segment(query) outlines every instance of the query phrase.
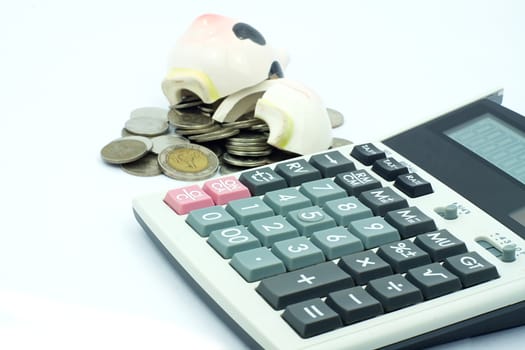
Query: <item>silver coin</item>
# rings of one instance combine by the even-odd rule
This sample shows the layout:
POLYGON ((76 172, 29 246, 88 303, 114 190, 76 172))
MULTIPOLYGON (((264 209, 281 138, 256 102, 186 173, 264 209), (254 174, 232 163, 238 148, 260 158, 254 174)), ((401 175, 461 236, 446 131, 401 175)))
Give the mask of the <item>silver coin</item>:
POLYGON ((260 125, 255 125, 251 126, 248 130, 254 131, 265 132, 269 131, 269 126, 266 124, 258 124, 260 125))
POLYGON ((220 130, 207 133, 206 134, 189 136, 188 138, 192 141, 199 143, 213 141, 226 138, 235 135, 239 133, 239 129, 233 128, 221 128, 220 130))
POLYGON ((165 121, 167 121, 167 117, 169 110, 164 108, 154 107, 142 107, 140 108, 134 109, 130 114, 130 119, 140 117, 148 117, 158 119, 165 121))
POLYGON ((273 148, 267 144, 265 145, 233 145, 228 143, 226 144, 226 148, 229 152, 230 150, 237 151, 263 151, 270 150, 273 148))
POLYGON ((168 147, 161 152, 158 156, 158 161, 163 173, 168 176, 177 180, 194 181, 208 178, 214 175, 218 169, 219 163, 218 157, 210 150, 202 146, 194 144, 181 144, 168 147))
POLYGON ((263 125, 267 126, 267 125, 264 121, 260 119, 252 118, 253 119, 249 119, 232 122, 222 123, 226 127, 233 127, 241 129, 245 128, 249 128, 258 125, 263 125))
POLYGON ((327 108, 327 113, 329 117, 331 125, 332 128, 336 128, 344 124, 344 117, 342 113, 336 110, 331 108, 327 108))
POLYGON ((226 146, 241 147, 269 147, 269 144, 266 142, 246 142, 230 141, 230 139, 227 139, 225 144, 226 146))
POLYGON ((145 136, 153 136, 160 135, 164 133, 168 130, 169 125, 166 121, 150 117, 137 117, 128 120, 125 125, 126 130, 134 134, 145 136))
POLYGON ((333 137, 332 140, 332 148, 335 148, 347 145, 353 144, 354 143, 349 140, 345 139, 336 137, 333 137))
POLYGON ((175 133, 186 136, 195 135, 205 134, 211 132, 217 131, 221 129, 221 128, 220 124, 212 124, 211 126, 206 128, 190 129, 175 129, 175 133))
POLYGON ((153 145, 152 141, 146 137, 138 136, 127 136, 112 141, 101 149, 101 155, 104 161, 113 164, 122 164, 132 162, 142 157, 152 149, 153 145))
POLYGON ((244 131, 234 136, 229 138, 228 141, 237 142, 262 142, 266 143, 268 138, 268 135, 266 135, 258 133, 253 133, 244 131))
POLYGON ((204 103, 201 100, 197 98, 193 99, 194 98, 186 98, 177 104, 178 105, 173 106, 173 108, 178 109, 186 109, 198 106, 204 103))
POLYGON ((170 146, 178 144, 190 143, 190 141, 186 138, 178 135, 172 134, 163 135, 157 136, 151 139, 153 143, 153 147, 151 151, 155 154, 159 154, 161 151, 170 146))
POLYGON ((148 153, 147 155, 139 159, 132 162, 120 165, 123 170, 128 173, 136 176, 147 177, 152 176, 156 176, 162 174, 162 170, 158 164, 157 155, 153 153, 148 153))
POLYGON ((228 153, 232 155, 250 157, 255 157, 266 156, 271 154, 273 150, 271 147, 270 149, 258 151, 242 151, 230 149, 228 149, 228 153))
POLYGON ((224 153, 222 157, 223 163, 235 166, 244 168, 248 168, 265 165, 271 162, 265 157, 239 157, 232 155, 228 153, 224 153))
POLYGON ((285 151, 275 148, 274 148, 273 152, 268 156, 268 160, 272 163, 279 162, 285 160, 286 160, 293 158, 298 157, 301 155, 291 152, 285 151))
POLYGON ((196 113, 185 113, 179 112, 175 110, 171 110, 168 114, 168 122, 178 129, 192 129, 207 128, 213 125, 215 122, 211 117, 196 113))
POLYGON ((139 136, 137 135, 136 135, 128 131, 128 130, 124 128, 123 127, 121 131, 121 135, 122 137, 129 136, 139 136))

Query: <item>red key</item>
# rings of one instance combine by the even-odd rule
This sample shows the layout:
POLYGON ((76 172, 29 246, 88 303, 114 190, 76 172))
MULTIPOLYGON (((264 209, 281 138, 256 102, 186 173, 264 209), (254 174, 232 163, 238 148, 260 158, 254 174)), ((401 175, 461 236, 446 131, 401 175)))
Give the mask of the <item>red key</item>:
POLYGON ((219 205, 225 204, 232 200, 250 197, 251 195, 247 187, 242 184, 235 176, 230 176, 209 180, 204 184, 203 189, 208 195, 210 195, 216 204, 219 205))
POLYGON ((215 205, 211 197, 207 194, 197 185, 193 185, 185 187, 179 188, 168 191, 163 201, 174 210, 179 215, 185 214, 193 210, 215 205))

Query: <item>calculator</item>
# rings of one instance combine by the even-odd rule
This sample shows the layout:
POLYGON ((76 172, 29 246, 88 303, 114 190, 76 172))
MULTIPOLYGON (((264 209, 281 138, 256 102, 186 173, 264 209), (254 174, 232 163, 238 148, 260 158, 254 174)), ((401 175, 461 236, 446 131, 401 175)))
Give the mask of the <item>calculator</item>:
POLYGON ((336 148, 308 155, 135 198, 133 208, 136 219, 155 243, 194 288, 249 346, 270 349, 331 349, 420 348, 525 324, 525 118, 489 99, 481 99, 382 140, 336 148))

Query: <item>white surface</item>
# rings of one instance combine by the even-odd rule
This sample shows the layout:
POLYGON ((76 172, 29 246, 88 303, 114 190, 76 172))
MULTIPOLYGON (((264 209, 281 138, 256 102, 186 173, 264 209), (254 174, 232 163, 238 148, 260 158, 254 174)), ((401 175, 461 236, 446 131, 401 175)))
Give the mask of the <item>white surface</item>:
MULTIPOLYGON (((345 125, 333 134, 359 142, 375 139, 399 128, 399 123, 409 126, 492 88, 505 87, 504 105, 525 115, 525 3, 517 1, 455 1, 293 2, 273 1, 255 2, 95 1, 77 3, 62 1, 1 1, 0 8, 0 96, 3 124, 0 145, 2 149, 0 259, 0 337, 3 348, 116 348, 171 348, 190 341, 193 348, 241 349, 244 345, 192 292, 150 242, 132 216, 130 199, 140 193, 166 190, 181 184, 165 177, 137 178, 101 162, 99 150, 119 134, 132 109, 144 106, 167 106, 160 88, 170 47, 195 17, 211 11, 234 17, 258 28, 272 44, 288 48, 292 60, 285 74, 310 86, 323 98, 326 104, 346 115, 345 125)), ((525 340, 523 327, 474 339, 470 339, 441 347, 456 349, 487 349, 520 347, 525 340)))

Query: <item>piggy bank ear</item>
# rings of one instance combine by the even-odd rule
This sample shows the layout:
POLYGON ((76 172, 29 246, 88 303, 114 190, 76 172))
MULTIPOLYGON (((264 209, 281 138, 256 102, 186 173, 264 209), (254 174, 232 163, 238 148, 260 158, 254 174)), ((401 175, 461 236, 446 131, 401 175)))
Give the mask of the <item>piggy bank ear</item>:
POLYGON ((198 17, 184 34, 180 37, 170 55, 168 65, 168 73, 162 83, 162 89, 171 105, 175 105, 188 95, 196 96, 206 103, 212 103, 219 99, 229 95, 245 88, 253 86, 271 77, 282 77, 284 69, 288 62, 288 55, 282 50, 277 50, 270 46, 262 34, 251 25, 223 16, 210 14, 198 17))

